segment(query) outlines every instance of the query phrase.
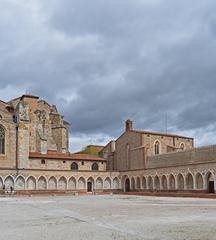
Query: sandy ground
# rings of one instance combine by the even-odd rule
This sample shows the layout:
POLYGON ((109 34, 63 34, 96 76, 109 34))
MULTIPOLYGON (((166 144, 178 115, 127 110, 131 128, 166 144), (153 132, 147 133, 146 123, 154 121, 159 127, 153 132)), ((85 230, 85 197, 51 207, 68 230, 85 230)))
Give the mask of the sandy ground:
POLYGON ((216 239, 216 200, 209 199, 175 198, 171 198, 117 195, 94 196, 90 196, 24 197, 0 198, 0 240, 45 240, 84 240, 88 239, 93 240, 134 240, 147 239, 170 240, 177 239, 212 240, 216 239))

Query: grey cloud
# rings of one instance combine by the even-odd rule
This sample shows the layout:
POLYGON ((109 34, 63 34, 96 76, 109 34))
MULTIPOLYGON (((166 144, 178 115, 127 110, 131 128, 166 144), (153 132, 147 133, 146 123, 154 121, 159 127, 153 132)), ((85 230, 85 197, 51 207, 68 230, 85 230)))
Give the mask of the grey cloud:
POLYGON ((71 134, 84 136, 98 134, 104 135, 100 139, 105 139, 118 136, 123 130, 123 123, 126 118, 133 118, 136 122, 135 127, 162 131, 165 127, 165 116, 167 111, 169 130, 196 135, 200 137, 202 132, 209 131, 216 128, 210 126, 216 126, 214 110, 216 106, 215 96, 216 82, 216 51, 215 16, 216 4, 214 0, 200 1, 181 1, 161 0, 141 1, 137 0, 103 1, 83 1, 65 0, 29 2, 27 6, 21 0, 12 2, 4 1, 0 2, 0 51, 1 55, 0 64, 0 86, 3 90, 6 86, 13 86, 28 92, 39 95, 56 105, 68 121, 72 123, 71 134))

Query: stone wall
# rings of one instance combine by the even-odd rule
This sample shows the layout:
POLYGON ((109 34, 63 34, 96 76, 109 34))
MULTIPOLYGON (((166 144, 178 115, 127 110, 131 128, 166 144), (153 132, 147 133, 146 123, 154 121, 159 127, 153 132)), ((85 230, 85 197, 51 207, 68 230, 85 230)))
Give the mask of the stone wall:
POLYGON ((46 164, 42 164, 42 159, 38 158, 33 158, 29 159, 29 167, 30 169, 57 170, 70 170, 71 172, 71 165, 74 161, 75 162, 78 164, 79 171, 91 171, 92 167, 93 164, 96 163, 98 164, 99 170, 97 171, 106 171, 106 163, 104 160, 103 162, 97 161, 78 160, 58 159, 44 159, 45 163, 46 164))
POLYGON ((203 147, 199 148, 195 148, 190 150, 179 152, 167 154, 165 154, 149 157, 147 163, 147 168, 151 169, 152 168, 159 168, 168 167, 181 166, 193 164, 205 163, 209 162, 216 161, 216 144, 212 146, 203 147))
POLYGON ((5 168, 15 168, 16 166, 16 153, 17 155, 16 148, 16 124, 13 123, 12 116, 11 116, 0 110, 1 119, 0 120, 0 124, 3 128, 5 131, 5 154, 0 154, 0 167, 5 168))
POLYGON ((182 143, 184 146, 184 150, 188 150, 192 148, 193 148, 193 139, 189 138, 182 137, 178 136, 172 136, 160 134, 158 133, 159 134, 144 133, 146 134, 142 134, 143 142, 143 143, 147 150, 147 156, 153 156, 155 155, 154 150, 154 146, 156 141, 158 141, 160 144, 160 154, 165 154, 169 152, 171 152, 180 151, 180 147, 182 143))
POLYGON ((116 170, 120 171, 127 170, 131 170, 140 168, 144 168, 144 153, 143 148, 138 148, 143 145, 142 144, 141 140, 141 135, 131 131, 126 131, 121 137, 116 140, 116 149, 114 158, 114 162, 116 162, 116 170))

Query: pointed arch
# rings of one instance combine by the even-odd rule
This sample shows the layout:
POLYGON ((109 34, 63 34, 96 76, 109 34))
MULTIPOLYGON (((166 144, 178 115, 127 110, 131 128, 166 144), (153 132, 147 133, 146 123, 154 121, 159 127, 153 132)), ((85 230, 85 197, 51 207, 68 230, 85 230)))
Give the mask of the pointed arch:
POLYGON ((118 190, 116 189, 120 189, 120 183, 118 178, 116 176, 113 180, 113 189, 118 190))
POLYGON ((87 191, 89 192, 93 192, 95 188, 95 182, 93 178, 94 177, 89 177, 87 180, 87 191))
POLYGON ((143 175, 142 180, 142 189, 146 190, 147 188, 147 182, 145 177, 143 175))
POLYGON ((48 189, 51 190, 57 190, 57 179, 53 176, 49 178, 48 183, 48 189))
POLYGON ((67 179, 63 176, 61 176, 58 182, 58 189, 61 190, 66 190, 67 188, 67 179))
POLYGON ((13 190, 14 188, 14 180, 12 176, 7 176, 5 179, 4 183, 5 187, 5 190, 10 191, 12 186, 13 190))
POLYGON ((201 190, 204 189, 204 183, 202 174, 198 172, 195 177, 196 185, 197 190, 201 190))
POLYGON ((26 181, 26 189, 29 190, 36 190, 36 178, 32 176, 29 176, 26 181))
POLYGON ((75 190, 76 188, 76 179, 73 177, 71 177, 68 182, 68 189, 71 190, 75 190))
POLYGON ((78 171, 79 169, 79 167, 77 163, 75 162, 74 161, 71 165, 71 170, 74 171, 78 171))
POLYGON ((129 192, 130 190, 130 180, 128 176, 126 175, 125 175, 121 178, 121 182, 122 186, 124 192, 129 192))
POLYGON ((141 188, 141 184, 140 177, 137 177, 136 180, 136 189, 140 190, 141 188))
POLYGON ((159 155, 161 152, 161 144, 159 140, 156 140, 154 143, 154 155, 159 155))
POLYGON ((98 163, 93 163, 91 169, 92 167, 92 171, 98 171, 99 170, 99 166, 98 163))
POLYGON ((154 181, 154 186, 156 190, 160 190, 160 180, 158 176, 155 176, 154 181))
POLYGON ((172 173, 169 177, 169 189, 171 190, 175 190, 176 188, 176 183, 175 178, 173 174, 172 173))
POLYGON ((206 189, 208 193, 215 193, 215 186, 216 188, 215 183, 215 175, 212 173, 214 172, 208 171, 205 176, 205 183, 206 189))
POLYGON ((42 177, 39 177, 38 182, 38 190, 46 190, 47 188, 47 181, 45 177, 44 176, 40 176, 42 177))
POLYGON ((16 178, 15 185, 15 189, 18 190, 25 190, 25 178, 23 176, 19 176, 16 178))
POLYGON ((186 186, 187 190, 193 190, 194 188, 194 182, 193 177, 191 173, 189 173, 187 174, 185 180, 186 178, 186 186))
POLYGON ((153 180, 152 176, 148 176, 148 188, 149 190, 153 190, 153 180))
POLYGON ((103 188, 103 179, 102 181, 101 177, 98 177, 96 180, 96 189, 98 190, 102 190, 103 188))
POLYGON ((81 190, 85 190, 86 188, 86 182, 84 178, 85 177, 80 177, 78 181, 78 189, 81 190))
POLYGON ((3 190, 3 180, 0 176, 0 190, 3 190))
POLYGON ((107 177, 104 182, 104 189, 111 189, 111 179, 108 177, 107 177))
POLYGON ((168 185, 167 178, 164 174, 161 179, 161 184, 162 190, 167 190, 168 189, 168 185))
POLYGON ((186 150, 185 149, 185 143, 181 142, 183 143, 180 143, 179 149, 182 151, 186 150))
POLYGON ((131 189, 132 191, 135 190, 135 178, 133 176, 131 179, 131 189))
POLYGON ((92 182, 94 188, 95 186, 95 181, 93 177, 91 176, 90 176, 87 181, 88 183, 89 181, 92 182))
POLYGON ((177 176, 177 178, 178 190, 184 190, 184 178, 182 174, 180 172, 177 176))

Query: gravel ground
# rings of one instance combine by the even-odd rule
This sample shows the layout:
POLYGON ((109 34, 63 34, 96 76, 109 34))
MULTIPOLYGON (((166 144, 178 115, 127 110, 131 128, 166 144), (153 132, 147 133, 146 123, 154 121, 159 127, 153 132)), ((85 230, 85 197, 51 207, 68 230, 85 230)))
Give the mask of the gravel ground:
POLYGON ((88 240, 133 240, 148 239, 169 240, 173 239, 186 240, 194 239, 211 240, 216 240, 216 200, 208 199, 177 198, 155 197, 116 195, 112 195, 96 196, 89 195, 85 196, 68 196, 18 197, 0 198, 0 240, 31 240, 88 240))

